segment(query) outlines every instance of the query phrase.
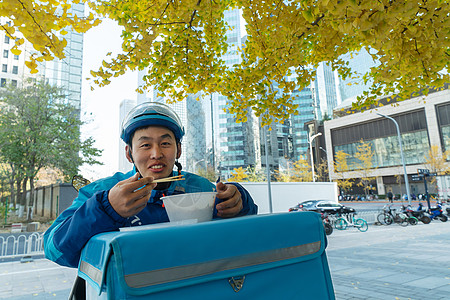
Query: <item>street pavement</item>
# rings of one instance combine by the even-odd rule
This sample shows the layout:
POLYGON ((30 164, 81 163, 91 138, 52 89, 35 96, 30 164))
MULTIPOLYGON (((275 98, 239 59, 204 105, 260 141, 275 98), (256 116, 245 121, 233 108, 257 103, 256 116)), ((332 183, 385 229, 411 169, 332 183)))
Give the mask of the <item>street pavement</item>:
POLYGON ((374 299, 380 300, 393 299, 415 299, 419 300, 450 299, 450 222, 434 221, 427 225, 420 223, 415 226, 402 227, 396 224, 388 226, 370 226, 368 232, 360 232, 355 228, 349 228, 343 232, 335 230, 328 238, 328 246, 327 251, 335 292, 337 299, 374 299))
POLYGON ((76 276, 77 269, 62 267, 46 259, 35 259, 31 262, 21 263, 20 261, 0 263, 0 299, 22 300, 37 299, 35 300, 54 299, 67 299, 76 276))
MULTIPOLYGON (((395 224, 388 226, 370 226, 368 232, 360 232, 355 228, 349 228, 344 231, 335 230, 328 238, 328 244, 327 253, 337 300, 355 299, 392 300, 414 299, 421 300, 450 299, 450 222, 443 223, 438 221, 434 221, 427 225, 421 224, 414 226, 402 227, 395 224)), ((67 299, 76 275, 76 270, 59 266, 52 262, 45 259, 36 259, 30 262, 22 263, 17 261, 0 263, 0 298, 13 300, 44 299, 67 299)), ((301 299, 301 290, 298 297, 301 299)))

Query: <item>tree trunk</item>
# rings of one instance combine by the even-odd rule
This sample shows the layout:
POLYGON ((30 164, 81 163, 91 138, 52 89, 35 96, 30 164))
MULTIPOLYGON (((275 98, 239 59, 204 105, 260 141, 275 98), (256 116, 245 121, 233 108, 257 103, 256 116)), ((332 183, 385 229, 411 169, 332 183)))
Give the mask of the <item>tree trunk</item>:
POLYGON ((22 180, 17 178, 15 183, 16 185, 16 203, 17 205, 21 205, 21 188, 22 180))
POLYGON ((12 165, 11 168, 11 174, 9 180, 8 178, 8 182, 10 187, 10 197, 9 201, 10 205, 12 202, 14 210, 16 207, 16 197, 17 193, 15 192, 14 185, 15 170, 12 165))
POLYGON ((27 187, 28 177, 24 177, 20 190, 20 204, 24 206, 24 208, 27 204, 26 201, 26 197, 27 187))
POLYGON ((22 178, 24 179, 17 179, 16 181, 18 197, 19 207, 19 218, 22 218, 23 216, 23 212, 25 211, 26 203, 26 195, 27 177, 22 178))
POLYGON ((18 214, 19 218, 22 217, 23 213, 22 199, 21 188, 22 180, 18 178, 20 176, 17 176, 15 184, 16 184, 16 205, 18 210, 15 212, 18 214))
POLYGON ((34 177, 30 177, 29 179, 30 183, 30 188, 29 201, 27 201, 27 207, 28 205, 27 214, 27 218, 28 222, 32 222, 33 212, 34 188, 34 177))
POLYGON ((13 206, 14 210, 16 207, 16 195, 14 187, 14 180, 9 180, 10 192, 10 197, 9 201, 10 205, 12 202, 13 206))

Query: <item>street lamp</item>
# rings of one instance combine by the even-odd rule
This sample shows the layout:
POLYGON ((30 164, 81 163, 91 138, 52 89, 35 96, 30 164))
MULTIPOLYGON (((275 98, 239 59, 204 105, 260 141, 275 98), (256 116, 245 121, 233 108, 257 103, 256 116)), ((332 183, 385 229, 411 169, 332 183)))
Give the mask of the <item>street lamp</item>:
MULTIPOLYGON (((327 152, 323 147, 319 146, 319 149, 323 151, 324 152, 326 157, 327 157, 327 152)), ((328 172, 328 176, 329 178, 328 178, 330 182, 332 182, 330 178, 329 173, 328 172)))
POLYGON ((315 181, 314 164, 313 154, 312 149, 312 143, 315 138, 322 135, 320 132, 316 134, 311 136, 311 133, 309 136, 309 143, 310 153, 311 161, 312 177, 314 183, 315 181))
POLYGON ((271 186, 270 169, 269 165, 268 148, 267 133, 268 135, 268 125, 265 125, 264 135, 265 153, 266 168, 267 174, 267 184, 268 188, 269 208, 269 212, 273 214, 272 199, 271 186))
POLYGON ((409 183, 408 176, 406 171, 406 167, 403 150, 402 145, 402 141, 399 126, 397 122, 391 117, 384 115, 380 113, 377 113, 377 114, 393 121, 396 127, 400 149, 402 161, 404 172, 404 176, 407 194, 408 200, 408 204, 411 205, 411 200, 409 183))

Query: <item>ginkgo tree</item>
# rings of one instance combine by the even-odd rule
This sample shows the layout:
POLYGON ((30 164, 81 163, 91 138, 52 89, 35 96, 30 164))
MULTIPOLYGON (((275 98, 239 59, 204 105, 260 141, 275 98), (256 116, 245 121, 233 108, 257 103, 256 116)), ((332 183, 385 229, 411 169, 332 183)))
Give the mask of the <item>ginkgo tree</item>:
MULTIPOLYGON (((218 92, 229 98, 228 110, 240 121, 246 121, 247 108, 252 108, 256 115, 262 117, 263 123, 283 120, 297 109, 291 92, 307 87, 315 76, 315 69, 321 61, 329 63, 344 79, 355 75, 341 55, 366 49, 378 65, 362 76, 361 81, 373 83, 370 88, 353 106, 357 109, 366 109, 377 104, 377 97, 396 94, 400 100, 419 92, 427 94, 430 89, 442 87, 449 79, 448 70, 450 58, 450 0, 404 0, 400 1, 382 0, 299 0, 295 1, 265 0, 220 0, 214 1, 194 0, 154 0, 126 1, 122 0, 86 1, 99 18, 110 18, 122 26, 122 53, 105 58, 102 67, 91 72, 92 80, 99 86, 109 84, 112 77, 120 76, 129 70, 147 70, 139 92, 157 85, 160 92, 174 101, 182 100, 189 94, 218 92), (224 12, 233 8, 241 9, 246 25, 247 38, 245 45, 237 45, 243 61, 228 69, 222 57, 228 50, 226 32, 230 29, 224 18, 224 12), (287 81, 287 76, 296 74, 296 81, 287 81), (282 90, 281 96, 274 86, 282 90)), ((13 36, 13 29, 23 32, 26 39, 33 43, 44 59, 61 52, 65 40, 54 37, 54 32, 62 32, 66 25, 81 31, 99 23, 92 15, 82 20, 64 13, 69 4, 68 0, 36 1, 18 1, 4 0, 0 5, 2 15, 14 19, 10 27, 2 24, 1 28, 13 36), (42 38, 32 38, 32 32, 42 38)))
MULTIPOLYGON (((435 145, 431 145, 427 153, 424 157, 425 161, 424 164, 427 170, 428 168, 431 173, 436 173, 437 176, 441 176, 450 174, 450 167, 448 161, 450 155, 450 151, 443 151, 439 149, 439 146, 435 145)), ((431 184, 437 185, 436 176, 430 176, 429 180, 431 184)))
POLYGON ((348 159, 350 155, 342 150, 340 150, 335 154, 335 158, 333 163, 334 165, 334 170, 335 174, 337 177, 337 184, 339 188, 341 193, 344 194, 348 192, 352 186, 353 185, 352 181, 348 178, 347 179, 346 174, 350 169, 350 168, 348 164, 348 159))
POLYGON ((82 34, 92 27, 99 24, 100 20, 91 13, 87 17, 74 14, 71 9, 72 5, 87 2, 84 0, 50 0, 44 1, 22 0, 2 0, 0 3, 0 30, 4 32, 7 37, 15 41, 14 46, 9 50, 14 54, 19 56, 22 52, 21 47, 24 43, 26 39, 31 43, 36 51, 30 55, 25 63, 30 69, 30 73, 37 73, 38 62, 50 61, 56 58, 61 59, 65 58, 64 49, 68 43, 64 37, 70 29, 82 34))
POLYGON ((300 156, 299 160, 295 161, 288 161, 288 168, 284 170, 275 170, 275 177, 276 181, 283 182, 312 182, 312 175, 311 166, 309 161, 305 156, 300 156))
POLYGON ((361 139, 356 147, 357 150, 354 156, 358 161, 354 163, 353 167, 359 175, 359 181, 357 185, 363 187, 367 199, 367 197, 369 192, 376 189, 370 184, 377 178, 373 175, 377 167, 374 160, 375 153, 373 149, 373 145, 371 141, 365 141, 361 139))

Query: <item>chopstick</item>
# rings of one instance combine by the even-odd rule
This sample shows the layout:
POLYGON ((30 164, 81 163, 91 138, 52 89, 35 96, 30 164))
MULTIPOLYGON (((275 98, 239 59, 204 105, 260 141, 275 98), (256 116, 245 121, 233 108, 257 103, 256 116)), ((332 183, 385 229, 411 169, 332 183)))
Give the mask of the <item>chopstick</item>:
POLYGON ((185 180, 185 178, 183 178, 183 175, 180 175, 176 176, 170 177, 154 180, 153 183, 157 183, 168 182, 174 181, 185 180))

